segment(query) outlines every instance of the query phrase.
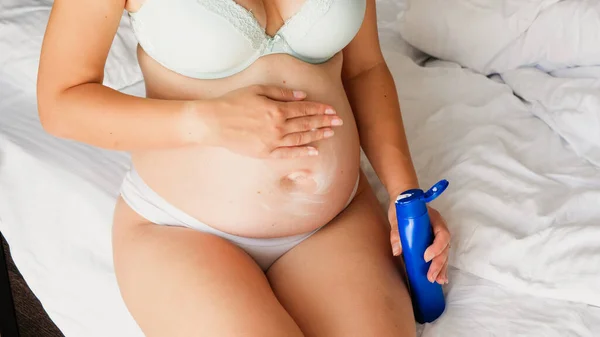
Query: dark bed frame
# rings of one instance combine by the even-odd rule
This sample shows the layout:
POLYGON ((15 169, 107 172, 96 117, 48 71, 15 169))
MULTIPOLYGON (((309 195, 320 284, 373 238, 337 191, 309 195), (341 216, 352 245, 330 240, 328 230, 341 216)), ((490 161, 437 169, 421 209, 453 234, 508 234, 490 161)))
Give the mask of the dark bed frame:
POLYGON ((0 337, 65 337, 49 317, 40 302, 30 289, 17 268, 12 259, 9 247, 1 232, 0 233, 0 337))
POLYGON ((8 270, 7 258, 4 252, 5 243, 4 238, 0 232, 0 335, 4 337, 20 337, 16 317, 15 307, 10 284, 8 270))

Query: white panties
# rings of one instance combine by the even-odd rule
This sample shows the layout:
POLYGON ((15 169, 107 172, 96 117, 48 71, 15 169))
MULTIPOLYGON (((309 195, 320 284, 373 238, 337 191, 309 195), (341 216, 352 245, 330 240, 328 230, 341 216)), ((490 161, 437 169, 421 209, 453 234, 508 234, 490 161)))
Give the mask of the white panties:
MULTIPOLYGON (((245 250, 257 263, 263 270, 267 270, 278 258, 322 228, 318 228, 311 232, 292 236, 277 238, 251 238, 233 235, 213 228, 180 210, 168 202, 151 189, 141 178, 133 166, 126 176, 121 187, 121 195, 124 200, 136 213, 155 224, 186 227, 203 232, 212 234, 225 239, 245 250)), ((346 206, 351 202, 357 191, 359 181, 358 179, 346 206)))

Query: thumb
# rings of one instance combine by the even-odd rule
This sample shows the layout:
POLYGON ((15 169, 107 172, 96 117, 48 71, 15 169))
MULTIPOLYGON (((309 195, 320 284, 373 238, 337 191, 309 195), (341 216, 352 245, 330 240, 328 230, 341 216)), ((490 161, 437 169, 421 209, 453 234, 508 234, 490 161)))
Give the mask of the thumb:
POLYGON ((388 219, 390 223, 391 228, 397 230, 397 225, 398 225, 397 221, 395 205, 393 204, 391 204, 389 209, 388 210, 388 219))
POLYGON ((388 213, 388 218, 391 226, 390 237, 390 241, 394 257, 395 256, 399 256, 402 252, 402 248, 399 233, 396 215, 395 209, 395 205, 391 203, 388 213))
POLYGON ((395 256, 399 256, 402 252, 402 247, 400 239, 399 232, 397 228, 392 228, 392 229, 390 233, 390 242, 392 247, 393 255, 395 256))
POLYGON ((297 101, 302 100, 306 97, 306 93, 303 91, 274 86, 261 86, 259 90, 259 94, 268 98, 279 101, 297 101))

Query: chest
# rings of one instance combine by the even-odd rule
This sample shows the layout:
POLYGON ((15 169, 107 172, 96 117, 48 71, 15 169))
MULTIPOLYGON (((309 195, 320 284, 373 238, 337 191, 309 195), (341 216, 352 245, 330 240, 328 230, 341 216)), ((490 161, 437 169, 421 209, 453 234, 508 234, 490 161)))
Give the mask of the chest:
POLYGON ((263 1, 259 0, 236 0, 235 2, 247 10, 253 16, 260 26, 264 28, 267 35, 274 36, 287 21, 300 11, 307 0, 280 0, 276 1, 270 0, 263 1))
POLYGON ((144 4, 135 12, 130 12, 133 29, 140 44, 149 55, 170 69, 179 68, 178 72, 200 78, 216 78, 233 74, 242 70, 250 65, 259 57, 275 53, 285 53, 310 63, 320 63, 326 61, 346 46, 360 29, 366 8, 366 0, 288 0, 270 1, 248 0, 146 0, 144 4))

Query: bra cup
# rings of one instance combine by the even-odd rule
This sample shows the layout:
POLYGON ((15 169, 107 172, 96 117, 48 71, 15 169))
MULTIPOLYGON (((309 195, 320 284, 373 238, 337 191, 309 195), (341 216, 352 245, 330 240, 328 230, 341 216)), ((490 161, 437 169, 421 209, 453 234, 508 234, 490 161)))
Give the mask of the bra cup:
POLYGON ((361 27, 364 17, 366 9, 366 1, 360 0, 340 0, 333 1, 328 11, 321 17, 306 31, 299 31, 291 29, 286 30, 284 36, 290 48, 304 59, 311 59, 320 60, 330 58, 349 44, 361 27), (336 25, 331 23, 336 21, 336 25))
MULTIPOLYGON (((177 65, 181 71, 203 73, 214 73, 225 72, 231 69, 236 68, 245 63, 252 58, 256 58, 257 52, 249 41, 242 36, 234 29, 226 24, 220 23, 219 34, 213 34, 215 28, 210 28, 203 30, 197 34, 191 34, 192 30, 188 30, 185 35, 177 35, 175 29, 169 35, 168 33, 160 39, 163 46, 161 49, 169 51, 168 56, 168 64, 173 65, 177 65), (181 46, 187 44, 189 46, 183 50, 181 46)), ((215 27, 219 26, 217 23, 210 26, 215 27)), ((198 25, 194 24, 196 30, 198 25)))
POLYGON ((155 0, 149 0, 143 8, 143 21, 136 15, 132 15, 132 25, 140 46, 155 60, 171 69, 181 73, 219 73, 238 67, 256 56, 257 51, 249 40, 242 35, 225 19, 212 12, 205 9, 201 6, 155 6, 155 0))

